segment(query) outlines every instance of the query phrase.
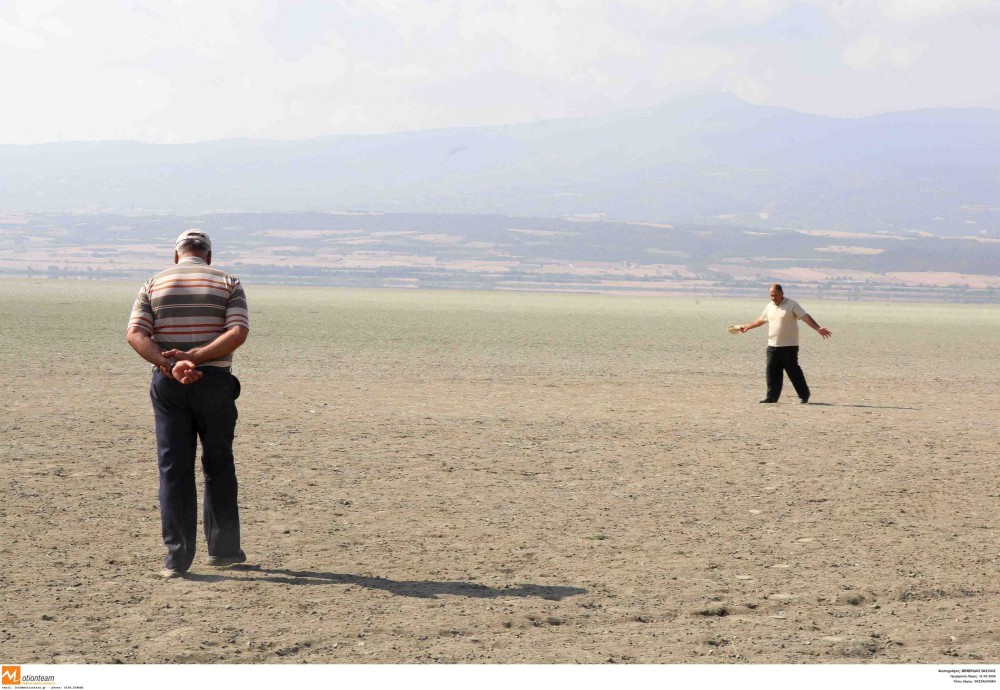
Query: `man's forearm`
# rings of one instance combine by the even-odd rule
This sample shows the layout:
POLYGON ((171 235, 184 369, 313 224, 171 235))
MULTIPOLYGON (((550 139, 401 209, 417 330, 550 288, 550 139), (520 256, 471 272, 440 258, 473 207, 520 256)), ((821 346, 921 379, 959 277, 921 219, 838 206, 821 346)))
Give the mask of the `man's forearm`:
POLYGON ((832 337, 832 333, 829 329, 822 327, 810 316, 807 314, 801 319, 804 321, 825 339, 832 337))
POLYGON ((743 329, 748 330, 753 329, 761 326, 767 322, 759 319, 745 325, 743 329))
POLYGON ((184 358, 189 359, 197 364, 208 362, 224 357, 232 353, 244 343, 248 334, 248 329, 238 326, 224 332, 211 342, 203 346, 191 349, 184 354, 184 358))
POLYGON ((163 347, 153 339, 146 331, 131 327, 127 333, 127 340, 130 345, 139 355, 152 364, 162 367, 168 366, 170 362, 169 359, 163 356, 163 347))

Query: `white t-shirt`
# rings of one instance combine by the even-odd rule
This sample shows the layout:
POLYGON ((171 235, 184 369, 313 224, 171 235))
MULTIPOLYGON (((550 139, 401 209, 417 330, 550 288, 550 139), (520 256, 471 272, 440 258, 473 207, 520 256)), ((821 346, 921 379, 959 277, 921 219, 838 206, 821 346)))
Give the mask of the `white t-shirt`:
POLYGON ((768 346, 782 347, 799 345, 799 337, 798 320, 807 315, 803 307, 790 298, 784 298, 780 305, 775 305, 773 301, 768 303, 760 318, 768 323, 768 346))

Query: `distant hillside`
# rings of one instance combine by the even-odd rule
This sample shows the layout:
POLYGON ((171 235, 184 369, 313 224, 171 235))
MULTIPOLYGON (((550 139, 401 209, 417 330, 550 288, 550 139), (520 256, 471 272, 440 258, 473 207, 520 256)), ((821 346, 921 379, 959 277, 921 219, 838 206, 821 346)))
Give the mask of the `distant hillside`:
POLYGON ((595 117, 499 127, 414 132, 379 136, 336 137, 290 142, 238 140, 167 146, 128 142, 70 143, 0 148, 0 209, 34 212, 201 213, 216 211, 324 211, 367 210, 380 212, 494 214, 557 217, 576 214, 603 214, 605 218, 768 228, 815 228, 863 231, 916 229, 944 235, 1000 236, 1000 112, 981 110, 927 110, 844 121, 751 105, 724 95, 673 102, 659 107, 595 117))
POLYGON ((793 285, 796 293, 860 299, 929 299, 1000 302, 1000 238, 936 236, 926 232, 861 233, 821 230, 762 230, 724 226, 605 221, 582 217, 557 219, 496 215, 420 214, 239 213, 196 216, 47 215, 0 215, 0 275, 137 279, 170 263, 173 240, 182 228, 196 226, 210 232, 216 247, 215 262, 249 281, 347 286, 544 290, 627 293, 761 296, 770 281, 793 285))

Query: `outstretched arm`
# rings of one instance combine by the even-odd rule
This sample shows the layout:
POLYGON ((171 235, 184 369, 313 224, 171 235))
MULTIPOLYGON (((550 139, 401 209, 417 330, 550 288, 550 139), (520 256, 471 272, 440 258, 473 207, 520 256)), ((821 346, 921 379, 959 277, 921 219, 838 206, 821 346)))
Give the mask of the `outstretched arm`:
POLYGON ((810 315, 807 314, 801 318, 804 322, 815 330, 825 339, 832 337, 832 333, 829 329, 820 327, 810 315))
POLYGON ((744 333, 750 330, 763 325, 768 322, 762 319, 759 319, 752 322, 742 326, 740 326, 740 331, 744 333))

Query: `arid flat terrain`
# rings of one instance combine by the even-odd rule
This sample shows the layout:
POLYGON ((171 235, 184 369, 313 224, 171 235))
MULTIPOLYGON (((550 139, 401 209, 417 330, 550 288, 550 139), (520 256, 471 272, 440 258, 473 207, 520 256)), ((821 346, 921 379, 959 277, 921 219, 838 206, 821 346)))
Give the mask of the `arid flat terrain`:
POLYGON ((0 280, 0 598, 0 649, 5 663, 916 663, 949 664, 1000 660, 1000 553, 996 464, 1000 387, 1000 307, 801 301, 836 336, 827 342, 806 328, 800 358, 813 391, 813 404, 800 405, 789 385, 779 405, 763 405, 765 331, 730 337, 725 327, 757 318, 767 299, 741 300, 290 288, 246 286, 252 312, 250 340, 237 354, 235 370, 243 385, 236 445, 247 567, 216 570, 197 561, 188 579, 162 581, 153 420, 148 398, 149 369, 126 345, 123 333, 138 282, 0 280))

